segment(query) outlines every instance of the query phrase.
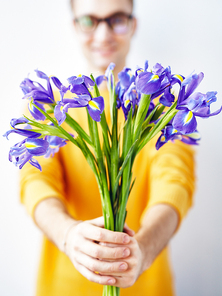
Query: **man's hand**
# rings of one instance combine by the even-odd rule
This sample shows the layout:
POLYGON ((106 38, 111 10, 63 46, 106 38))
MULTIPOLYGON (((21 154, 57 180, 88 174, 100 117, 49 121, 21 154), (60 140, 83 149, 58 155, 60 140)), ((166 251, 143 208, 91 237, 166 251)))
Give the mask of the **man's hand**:
POLYGON ((69 216, 62 202, 57 199, 52 197, 40 202, 36 208, 35 213, 35 219, 37 224, 52 242, 62 251, 64 251, 64 236, 66 236, 65 251, 78 271, 89 280, 104 285, 112 285, 124 288, 133 285, 143 271, 147 269, 167 244, 177 227, 179 219, 177 212, 170 206, 166 204, 159 204, 151 207, 144 216, 142 224, 139 230, 136 234, 125 225, 124 229, 125 233, 115 232, 104 229, 104 221, 103 217, 82 222, 76 221, 75 225, 72 223, 76 220, 69 216), (67 229, 73 224, 72 226, 66 235, 67 229))
MULTIPOLYGON (((145 215, 142 223, 141 227, 134 237, 130 237, 130 242, 126 245, 130 250, 130 255, 123 260, 127 265, 127 269, 122 272, 102 272, 101 275, 109 275, 114 277, 116 281, 114 285, 122 288, 126 288, 132 286, 137 280, 140 275, 151 266, 152 263, 167 244, 175 231, 177 227, 179 220, 177 212, 170 206, 166 204, 159 204, 150 208, 145 215)), ((116 248, 117 244, 102 243, 103 246, 109 247, 116 248)))
MULTIPOLYGON (((102 272, 101 275, 109 275, 115 277, 116 281, 113 285, 118 287, 125 288, 132 286, 136 281, 140 275, 144 270, 144 254, 142 251, 142 249, 139 244, 135 237, 131 237, 130 240, 129 244, 127 246, 130 250, 130 254, 126 259, 125 257, 124 261, 127 266, 127 269, 123 272, 116 271, 111 273, 109 272, 102 272)), ((103 246, 106 246, 111 248, 115 248, 118 246, 115 244, 102 243, 103 246)))
POLYGON ((124 229, 125 233, 110 231, 103 228, 104 224, 104 219, 101 217, 96 219, 81 222, 73 226, 70 230, 67 236, 65 251, 77 270, 90 281, 105 285, 119 285, 119 279, 126 270, 132 269, 133 263, 133 259, 126 262, 126 258, 130 257, 134 258, 134 255, 130 254, 130 250, 137 253, 135 245, 134 247, 135 239, 129 236, 135 233, 126 226, 124 229))

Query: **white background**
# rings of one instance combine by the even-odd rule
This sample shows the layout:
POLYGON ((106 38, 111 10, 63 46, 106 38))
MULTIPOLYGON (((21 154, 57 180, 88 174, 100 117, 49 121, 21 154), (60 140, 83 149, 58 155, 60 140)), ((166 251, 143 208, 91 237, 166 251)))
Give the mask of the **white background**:
MULTIPOLYGON (((69 9, 68 0, 17 0, 4 1, 0 0, 0 36, 1 40, 0 53, 0 93, 1 97, 0 108, 0 135, 9 129, 9 122, 12 117, 19 117, 24 106, 21 100, 22 94, 19 85, 23 78, 30 72, 37 68, 51 75, 65 78, 75 74, 79 74, 83 62, 76 44, 71 24, 71 15, 69 9)), ((139 18, 139 29, 135 37, 128 63, 129 66, 143 65, 144 60, 148 58, 150 65, 159 62, 166 66, 170 65, 173 73, 180 73, 186 76, 193 71, 205 73, 205 78, 198 90, 202 92, 218 90, 218 101, 211 109, 216 110, 222 103, 222 77, 221 73, 222 61, 222 0, 188 0, 184 1, 172 0, 163 0, 155 1, 137 0, 136 13, 139 18)), ((202 136, 201 144, 197 149, 197 187, 193 207, 184 221, 180 230, 173 239, 171 245, 173 266, 175 271, 176 288, 179 296, 217 296, 222 295, 222 196, 221 192, 222 184, 222 142, 221 131, 222 115, 207 120, 199 119, 199 130, 202 136)), ((19 203, 18 188, 18 169, 7 161, 8 150, 16 141, 12 134, 10 142, 0 137, 1 192, 0 223, 0 296, 29 296, 34 295, 34 288, 41 238, 40 233, 26 213, 24 207, 19 203)))

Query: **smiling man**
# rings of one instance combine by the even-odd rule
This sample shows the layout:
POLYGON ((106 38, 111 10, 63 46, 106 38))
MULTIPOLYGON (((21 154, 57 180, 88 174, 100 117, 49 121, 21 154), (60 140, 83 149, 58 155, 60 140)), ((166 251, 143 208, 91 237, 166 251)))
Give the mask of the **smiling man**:
MULTIPOLYGON (((121 295, 135 295, 170 296, 174 295, 173 279, 169 261, 167 244, 191 205, 194 187, 193 154, 191 148, 181 142, 165 144, 159 151, 155 151, 155 139, 142 150, 135 163, 133 173, 137 180, 130 195, 127 207, 128 212, 126 221, 129 227, 125 226, 125 233, 112 232, 103 228, 103 221, 98 188, 93 174, 78 148, 69 143, 65 146, 52 158, 46 159, 42 158, 40 162, 43 171, 39 172, 28 164, 22 169, 21 188, 21 198, 36 223, 45 235, 44 240, 37 284, 36 296, 102 295, 103 285, 114 285, 122 288, 121 295)), ((136 20, 133 14, 133 2, 129 0, 71 0, 74 17, 74 24, 81 47, 86 59, 89 73, 103 74, 111 61, 116 64, 115 77, 124 67, 131 40, 136 28, 136 20)), ((76 119, 83 128, 87 122, 84 110, 72 111, 76 119)))
POLYGON ((86 58, 89 70, 94 73, 99 71, 103 74, 111 61, 116 64, 115 72, 118 73, 122 70, 125 65, 126 57, 129 51, 132 37, 134 35, 136 28, 136 18, 132 15, 133 7, 133 2, 130 0, 97 1, 85 0, 84 1, 78 0, 71 1, 74 15, 74 23, 82 51, 86 58))

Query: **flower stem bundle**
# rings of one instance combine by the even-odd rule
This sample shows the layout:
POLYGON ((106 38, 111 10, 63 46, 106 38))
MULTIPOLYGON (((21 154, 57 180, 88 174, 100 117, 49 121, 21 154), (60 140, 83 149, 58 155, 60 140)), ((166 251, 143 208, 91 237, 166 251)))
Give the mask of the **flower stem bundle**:
MULTIPOLYGON (((178 74, 172 74, 170 67, 165 68, 157 63, 152 70, 148 70, 148 64, 146 60, 144 68, 138 68, 133 75, 130 68, 124 68, 118 75, 119 81, 115 83, 113 71, 115 65, 111 63, 105 74, 96 78, 83 75, 68 77, 68 85, 63 85, 56 76, 49 77, 43 72, 36 70, 37 77, 46 81, 46 87, 27 78, 20 85, 24 94, 23 98, 28 100, 28 106, 30 115, 11 120, 11 129, 3 135, 7 138, 13 132, 26 138, 9 149, 9 160, 13 162, 21 169, 28 162, 41 171, 41 166, 36 157, 44 155, 48 157, 52 156, 69 141, 78 147, 82 152, 94 174, 97 182, 100 194, 104 219, 104 227, 109 230, 122 232, 127 214, 127 202, 135 181, 133 177, 133 165, 137 156, 150 140, 157 136, 156 149, 160 148, 169 141, 180 140, 187 144, 198 145, 200 138, 197 128, 197 117, 207 118, 219 114, 222 108, 214 112, 210 110, 210 104, 216 101, 216 92, 208 92, 204 94, 195 91, 203 78, 203 73, 190 75, 186 77, 178 74), (87 113, 88 131, 84 130, 75 119, 68 112, 70 108, 85 108, 87 113), (106 81, 109 93, 111 125, 106 119, 104 98, 100 95, 99 86, 106 81), (60 100, 56 102, 52 89, 52 82, 60 93, 60 100), (75 137, 64 128, 63 121, 75 132, 75 137), (176 97, 174 90, 174 85, 179 85, 179 91, 176 97), (124 123, 119 123, 120 111, 124 116, 124 123), (71 93, 71 98, 67 97, 67 93, 71 93)), ((104 286, 103 296, 120 296, 120 288, 111 286, 104 286)))

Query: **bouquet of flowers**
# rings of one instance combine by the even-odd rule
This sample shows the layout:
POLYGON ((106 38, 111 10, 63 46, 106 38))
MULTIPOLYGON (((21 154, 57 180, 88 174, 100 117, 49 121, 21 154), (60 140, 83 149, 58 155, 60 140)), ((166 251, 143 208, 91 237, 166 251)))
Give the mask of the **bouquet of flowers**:
MULTIPOLYGON (((105 74, 94 79, 93 75, 89 77, 83 75, 69 77, 67 85, 63 85, 59 79, 53 76, 49 77, 43 72, 36 70, 37 76, 46 81, 47 88, 38 83, 27 78, 20 85, 24 94, 23 98, 28 100, 28 106, 31 116, 24 116, 20 118, 11 120, 12 129, 3 134, 7 139, 9 134, 15 133, 25 137, 22 141, 10 148, 8 159, 21 169, 28 162, 41 171, 41 167, 35 157, 42 155, 46 157, 52 156, 63 146, 70 141, 80 149, 94 173, 97 181, 101 199, 105 228, 114 231, 123 231, 126 214, 127 201, 135 180, 132 180, 132 169, 136 157, 143 147, 154 137, 159 135, 156 145, 156 150, 169 141, 180 140, 188 144, 197 145, 200 139, 197 129, 197 117, 207 118, 219 114, 222 108, 212 113, 210 109, 210 104, 216 101, 216 92, 209 92, 205 94, 194 92, 204 77, 203 73, 195 74, 193 73, 186 77, 176 74, 171 74, 171 67, 165 68, 157 63, 150 71, 146 60, 144 68, 137 68, 133 75, 130 68, 124 68, 118 75, 119 81, 115 83, 113 71, 115 64, 110 64, 105 74), (74 118, 70 116, 68 112, 69 108, 85 108, 88 116, 89 133, 85 131, 74 118), (106 81, 109 92, 111 125, 109 127, 104 109, 104 98, 100 95, 99 86, 106 81), (52 89, 52 82, 60 93, 60 100, 56 102, 52 89), (77 135, 75 137, 63 128, 62 122, 67 123, 77 135), (124 112, 125 123, 120 127, 118 122, 119 112, 124 112), (176 95, 175 91, 176 85, 179 91, 176 95), (102 137, 98 135, 100 128, 102 137), (71 92, 71 98, 66 95, 71 92)), ((104 286, 103 296, 119 295, 121 289, 111 286, 104 286)))

